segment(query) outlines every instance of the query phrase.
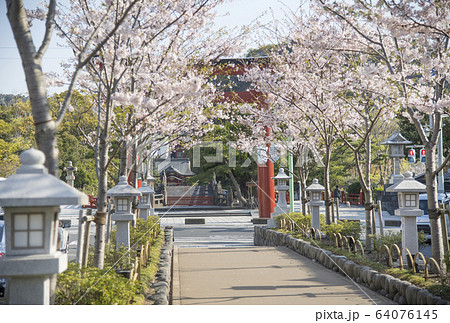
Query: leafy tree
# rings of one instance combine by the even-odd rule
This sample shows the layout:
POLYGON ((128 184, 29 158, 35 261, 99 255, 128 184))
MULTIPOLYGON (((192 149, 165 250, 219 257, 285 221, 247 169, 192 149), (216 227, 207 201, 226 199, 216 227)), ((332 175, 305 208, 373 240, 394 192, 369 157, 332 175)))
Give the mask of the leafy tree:
POLYGON ((33 138, 33 123, 31 115, 31 111, 29 101, 22 101, 20 99, 11 105, 0 105, 0 177, 7 177, 15 173, 15 172, 20 165, 19 155, 22 151, 31 147, 34 141, 33 138))
MULTIPOLYGON (((211 183, 215 174, 217 181, 221 182, 222 187, 229 187, 233 186, 239 200, 245 205, 247 201, 245 197, 247 189, 245 185, 248 181, 256 180, 257 174, 257 167, 256 162, 251 155, 236 149, 235 142, 239 139, 239 135, 247 130, 240 124, 229 119, 221 119, 217 118, 214 125, 214 129, 200 138, 204 142, 219 142, 223 150, 223 155, 220 162, 207 162, 203 156, 214 156, 216 153, 216 148, 201 148, 200 155, 200 167, 193 167, 193 171, 198 174, 190 179, 190 183, 198 181, 205 184, 211 183)), ((192 157, 192 150, 190 150, 188 155, 192 157)), ((234 113, 239 113, 235 110, 234 113)))

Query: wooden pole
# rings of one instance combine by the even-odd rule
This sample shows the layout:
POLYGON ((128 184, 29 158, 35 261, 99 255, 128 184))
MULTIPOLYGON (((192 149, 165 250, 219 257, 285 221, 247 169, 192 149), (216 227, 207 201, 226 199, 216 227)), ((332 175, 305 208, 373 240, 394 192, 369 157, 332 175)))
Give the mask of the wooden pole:
POLYGON ((340 221, 339 206, 340 203, 339 198, 336 198, 336 215, 337 221, 340 221))
MULTIPOLYGON (((449 250, 448 234, 447 229, 446 213, 443 213, 440 218, 441 222, 441 226, 442 234, 443 239, 444 253, 447 253, 449 250)), ((449 270, 448 267, 447 270, 449 270)))
POLYGON ((376 230, 375 215, 375 210, 373 207, 370 212, 371 216, 372 228, 372 234, 376 234, 376 230))
POLYGON ((79 265, 80 269, 82 266, 82 259, 83 245, 84 239, 83 241, 84 233, 83 234, 84 227, 83 218, 86 212, 86 210, 80 210, 79 213, 78 233, 77 246, 76 262, 80 264, 79 265))
POLYGON ((378 216, 379 220, 380 232, 381 236, 384 236, 384 226, 383 222, 382 207, 381 202, 382 201, 378 200, 378 216))
POLYGON ((335 204, 331 203, 331 207, 332 223, 336 223, 335 218, 334 209, 334 205, 335 204))
MULTIPOLYGON (((88 261, 89 247, 90 233, 91 225, 91 221, 87 220, 89 221, 84 221, 83 226, 84 226, 83 233, 83 242, 82 247, 83 245, 82 257, 81 267, 87 266, 88 261)), ((86 211, 88 216, 92 215, 92 210, 90 209, 86 211)))

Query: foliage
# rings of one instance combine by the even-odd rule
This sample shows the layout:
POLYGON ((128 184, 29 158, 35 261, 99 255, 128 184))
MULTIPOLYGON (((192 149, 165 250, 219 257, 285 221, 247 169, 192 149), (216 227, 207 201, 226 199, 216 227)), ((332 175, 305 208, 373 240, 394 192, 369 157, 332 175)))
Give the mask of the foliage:
POLYGON ((9 106, 14 104, 19 101, 20 101, 24 102, 28 100, 28 98, 22 95, 4 94, 0 94, 0 106, 9 106))
MULTIPOLYGON (((139 217, 136 221, 136 227, 130 226, 130 243, 131 249, 135 249, 148 242, 154 243, 155 239, 151 236, 150 232, 153 228, 158 234, 161 230, 159 223, 159 218, 155 216, 147 218, 147 220, 139 219, 139 217)), ((113 249, 115 248, 116 232, 116 228, 114 228, 111 233, 111 248, 113 249)), ((116 256, 113 254, 111 254, 112 259, 116 259, 116 256)))
POLYGON ((136 223, 136 227, 130 227, 130 246, 138 246, 143 245, 149 242, 154 243, 154 238, 150 234, 151 229, 157 231, 155 232, 160 232, 159 217, 155 216, 151 216, 146 220, 141 219, 137 219, 136 223))
MULTIPOLYGON (((291 212, 293 213, 285 214, 280 214, 274 217, 274 219, 275 223, 278 228, 281 228, 281 224, 282 220, 286 221, 287 224, 291 219, 296 225, 296 230, 300 230, 299 229, 304 227, 309 228, 311 227, 311 215, 303 215, 299 212, 291 212)), ((325 225, 325 216, 321 213, 320 218, 321 226, 324 227, 325 225)))
POLYGON ((311 215, 303 215, 300 213, 291 213, 292 215, 296 214, 298 216, 293 216, 292 218, 295 223, 298 227, 302 227, 303 226, 307 228, 310 228, 311 226, 311 215))
POLYGON ((362 229, 361 224, 357 221, 350 221, 345 220, 341 221, 337 221, 336 223, 332 223, 329 225, 325 225, 324 230, 327 234, 327 235, 331 237, 333 233, 337 234, 338 233, 345 237, 346 236, 352 236, 356 239, 354 240, 359 240, 362 229))
MULTIPOLYGON (((120 304, 124 305, 137 301, 141 303, 142 295, 147 287, 152 281, 157 271, 158 267, 160 250, 164 242, 164 233, 159 226, 157 217, 153 217, 147 220, 137 219, 136 228, 132 228, 132 233, 130 238, 133 242, 132 246, 129 250, 123 247, 116 250, 114 243, 108 243, 105 252, 105 270, 99 270, 93 266, 93 249, 91 246, 89 256, 88 267, 79 269, 77 263, 69 263, 69 269, 58 276, 57 285, 57 289, 56 304, 64 305, 77 304, 82 305, 93 304, 97 305, 116 304, 120 304), (123 276, 116 273, 116 270, 130 270, 138 253, 136 248, 142 244, 144 244, 148 241, 152 242, 151 252, 149 262, 145 268, 141 271, 141 281, 132 282, 123 276), (158 233, 155 238, 148 233, 153 228, 158 233)), ((115 231, 112 237, 115 238, 115 231)))
POLYGON ((105 249, 105 257, 104 262, 106 267, 112 267, 116 269, 125 270, 131 270, 133 266, 134 260, 137 255, 136 249, 134 248, 128 250, 128 248, 121 246, 117 249, 113 244, 109 243, 105 249))
POLYGON ((311 218, 311 217, 304 216, 299 213, 294 212, 294 213, 285 214, 283 213, 278 215, 274 217, 274 221, 278 229, 282 227, 282 221, 284 220, 286 223, 292 219, 295 222, 299 224, 305 225, 310 228, 311 218))
MULTIPOLYGON (((379 234, 373 235, 370 236, 373 238, 373 244, 374 250, 380 250, 383 245, 385 245, 389 247, 394 244, 396 244, 400 249, 402 246, 402 236, 401 232, 398 232, 388 231, 384 233, 384 236, 379 234)), ((418 234, 418 241, 419 249, 423 248, 426 244, 427 240, 423 231, 419 231, 418 234)))
POLYGON ((31 109, 29 101, 23 101, 19 99, 13 104, 0 106, 0 177, 7 177, 15 173, 15 172, 20 165, 19 154, 23 151, 30 148, 34 142, 34 138, 33 121, 31 115, 31 109))
POLYGON ((100 270, 94 267, 84 267, 79 269, 77 263, 69 263, 69 269, 58 275, 56 296, 55 300, 55 304, 60 305, 109 305, 114 304, 125 305, 129 303, 140 289, 140 282, 137 281, 133 282, 117 274, 111 268, 100 270))
POLYGON ((374 187, 373 190, 372 195, 373 193, 373 199, 376 201, 377 192, 383 192, 384 190, 384 188, 382 187, 374 187))
MULTIPOLYGON (((97 190, 97 180, 95 168, 95 158, 94 158, 97 118, 92 110, 93 102, 90 96, 75 91, 72 95, 71 100, 70 111, 67 112, 58 132, 58 141, 59 159, 58 163, 59 167, 60 179, 65 181, 67 174, 64 169, 70 160, 76 169, 74 186, 79 189, 88 194, 95 194, 97 190)), ((48 99, 52 111, 54 115, 62 104, 67 92, 63 92, 54 95, 48 99)))
POLYGON ((347 189, 347 193, 352 194, 359 194, 361 190, 361 185, 359 181, 357 182, 355 182, 349 185, 348 185, 347 189))
POLYGON ((394 244, 398 245, 400 249, 401 247, 402 237, 401 232, 397 232, 387 231, 383 235, 375 234, 377 235, 372 235, 373 241, 373 246, 374 250, 380 250, 383 245, 387 245, 389 247, 394 244))
POLYGON ((446 251, 448 252, 445 252, 444 256, 444 260, 447 270, 450 271, 450 251, 446 251))
MULTIPOLYGON (((244 126, 226 119, 221 119, 216 117, 214 122, 213 129, 205 135, 196 139, 205 142, 219 142, 222 146, 222 157, 221 161, 207 162, 203 156, 213 156, 217 153, 216 148, 201 148, 200 155, 200 166, 191 168, 197 174, 188 181, 192 184, 198 181, 201 184, 208 184, 212 182, 214 173, 218 182, 220 181, 223 188, 227 188, 233 185, 229 172, 232 171, 234 176, 239 184, 242 194, 246 197, 247 189, 245 183, 257 178, 257 172, 256 161, 252 155, 234 148, 234 144, 238 139, 240 133, 244 133, 248 130, 244 126)), ((187 153, 191 159, 194 157, 192 149, 187 153)), ((239 113, 237 110, 231 113, 239 113)))

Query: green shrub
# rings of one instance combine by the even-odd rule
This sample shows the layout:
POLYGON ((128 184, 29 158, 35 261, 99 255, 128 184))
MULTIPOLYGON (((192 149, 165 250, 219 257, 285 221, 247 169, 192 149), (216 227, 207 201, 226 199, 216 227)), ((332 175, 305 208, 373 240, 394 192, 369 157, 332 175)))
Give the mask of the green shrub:
POLYGON ((303 225, 309 228, 311 225, 311 216, 309 215, 303 215, 299 212, 291 212, 293 213, 285 214, 281 214, 274 217, 275 225, 276 223, 277 228, 281 228, 281 220, 285 220, 287 224, 291 219, 293 221, 299 226, 303 225))
POLYGON ((337 223, 333 223, 329 225, 324 225, 324 230, 328 235, 330 238, 334 232, 336 234, 339 233, 343 236, 353 236, 355 240, 361 239, 360 238, 360 237, 362 229, 360 223, 357 221, 350 221, 344 220, 342 221, 337 221, 337 223))
POLYGON ((300 216, 293 218, 293 220, 299 228, 300 227, 305 226, 308 228, 312 227, 311 226, 311 216, 309 215, 300 215, 300 216))
POLYGON ((288 215, 283 213, 274 217, 274 221, 276 225, 277 228, 281 228, 281 224, 283 220, 285 220, 287 224, 290 219, 290 215, 288 215))
POLYGON ((127 270, 131 269, 134 262, 135 257, 137 256, 137 252, 135 248, 129 249, 121 246, 117 251, 115 246, 111 244, 108 244, 105 249, 105 256, 104 263, 105 261, 105 266, 117 268, 118 269, 127 270))
MULTIPOLYGON (((400 248, 402 248, 402 236, 401 232, 396 232, 389 231, 385 232, 384 236, 378 235, 380 234, 370 236, 373 238, 373 242, 374 250, 380 250, 380 249, 382 245, 386 245, 389 247, 394 244, 395 244, 400 248)), ((425 247, 427 240, 423 231, 419 231, 421 232, 418 232, 418 241, 419 249, 421 249, 425 247)))
POLYGON ((362 188, 360 182, 356 182, 349 185, 348 185, 347 189, 347 193, 352 194, 359 194, 362 188))
POLYGON ((146 220, 141 219, 137 219, 136 223, 136 227, 130 227, 130 246, 134 246, 135 244, 138 246, 143 245, 149 242, 153 243, 154 238, 149 234, 152 229, 159 233, 160 228, 159 223, 159 217, 154 216, 150 217, 146 220))
POLYGON ((444 262, 446 266, 448 272, 450 272, 450 251, 447 251, 444 255, 444 262))
POLYGON ((56 296, 55 300, 55 304, 60 305, 108 305, 112 304, 125 305, 131 302, 141 288, 139 281, 133 282, 121 276, 116 274, 114 270, 109 269, 100 270, 94 267, 86 267, 79 269, 77 263, 69 263, 69 269, 58 275, 56 296))
POLYGON ((157 270, 159 252, 160 248, 164 241, 164 235, 161 231, 159 226, 157 217, 153 217, 147 220, 138 219, 135 228, 130 227, 130 249, 123 247, 116 250, 115 243, 116 231, 111 232, 111 243, 108 243, 105 248, 105 270, 99 270, 93 266, 94 247, 89 248, 88 266, 79 270, 77 263, 70 263, 68 270, 59 275, 57 281, 57 290, 55 303, 63 305, 78 304, 82 305, 93 304, 98 305, 105 304, 128 304, 141 298, 143 293, 144 285, 138 281, 133 282, 120 275, 116 274, 116 269, 127 270, 131 269, 138 252, 138 248, 149 241, 153 244, 151 261, 155 263, 146 275, 146 280, 152 280, 157 270), (155 239, 151 234, 151 229, 154 229, 158 234, 155 239))
POLYGON ((373 199, 376 201, 377 196, 377 192, 380 191, 384 191, 384 188, 382 187, 374 187, 372 190, 373 199))
POLYGON ((384 236, 378 234, 374 235, 371 235, 373 242, 374 251, 375 250, 380 250, 383 245, 387 245, 389 247, 394 244, 398 245, 400 249, 401 247, 402 237, 401 232, 396 232, 389 231, 385 232, 384 236))

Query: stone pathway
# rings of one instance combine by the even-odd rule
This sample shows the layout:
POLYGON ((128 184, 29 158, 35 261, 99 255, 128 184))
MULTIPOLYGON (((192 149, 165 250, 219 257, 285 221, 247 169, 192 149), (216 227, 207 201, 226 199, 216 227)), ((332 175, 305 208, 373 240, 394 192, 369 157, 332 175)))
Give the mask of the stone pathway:
POLYGON ((329 270, 318 264, 311 261, 284 247, 243 247, 239 248, 177 248, 175 252, 174 269, 174 304, 189 305, 323 305, 384 305, 395 304, 390 300, 356 284, 345 277, 329 270))

